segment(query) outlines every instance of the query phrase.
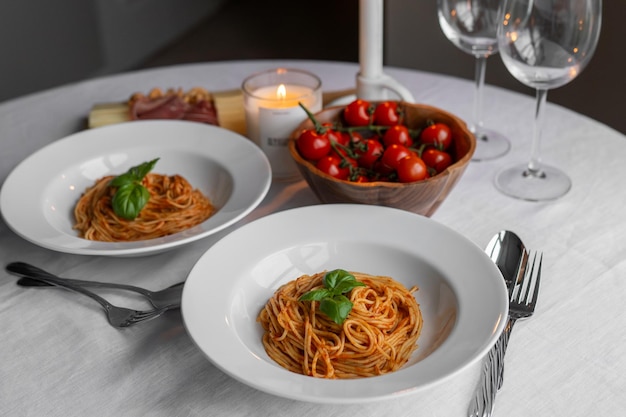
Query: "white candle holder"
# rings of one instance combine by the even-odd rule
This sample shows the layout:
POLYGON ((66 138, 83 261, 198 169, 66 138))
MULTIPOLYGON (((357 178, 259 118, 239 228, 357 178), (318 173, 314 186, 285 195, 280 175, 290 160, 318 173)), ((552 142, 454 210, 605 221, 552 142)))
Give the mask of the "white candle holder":
POLYGON ((359 51, 360 71, 356 76, 357 97, 366 100, 387 100, 389 91, 394 93, 403 100, 409 102, 415 102, 412 93, 393 78, 383 72, 383 40, 384 36, 383 29, 384 17, 383 0, 360 0, 359 7, 359 51))
POLYGON ((299 172, 296 165, 291 156, 287 147, 289 136, 307 116, 306 112, 298 105, 301 103, 314 114, 322 109, 322 84, 320 79, 315 75, 303 70, 279 68, 251 75, 244 80, 242 86, 247 127, 247 136, 262 148, 270 162, 273 178, 279 180, 291 180, 299 177, 299 172))

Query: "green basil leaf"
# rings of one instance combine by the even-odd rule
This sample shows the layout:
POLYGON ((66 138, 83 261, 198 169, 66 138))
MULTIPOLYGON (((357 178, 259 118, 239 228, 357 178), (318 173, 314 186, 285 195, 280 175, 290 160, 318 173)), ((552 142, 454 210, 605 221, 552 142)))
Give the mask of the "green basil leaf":
POLYGON ((352 302, 346 297, 342 295, 331 298, 326 298, 321 301, 320 306, 320 310, 323 312, 337 324, 342 324, 345 320, 349 314, 353 306, 352 302))
POLYGON ((325 298, 330 297, 332 294, 326 289, 320 289, 316 290, 312 290, 302 295, 299 299, 301 301, 320 301, 325 298))
POLYGON ((132 220, 136 218, 141 210, 147 203, 150 197, 149 191, 143 186, 139 184, 130 183, 119 187, 112 200, 113 210, 118 216, 128 220, 132 220))
POLYGON ((342 295, 338 295, 333 298, 337 304, 339 308, 339 316, 341 319, 341 323, 347 318, 351 310, 352 310, 353 304, 346 296, 342 295))
POLYGON ((129 184, 133 182, 133 179, 131 175, 127 173, 125 173, 114 178, 109 182, 109 186, 120 187, 129 184))
POLYGON ((333 291, 334 295, 344 294, 350 291, 356 287, 362 286, 366 286, 364 283, 357 281, 354 276, 350 275, 341 279, 337 282, 335 287, 333 291))
POLYGON ((131 168, 125 173, 114 178, 109 182, 109 186, 118 187, 118 188, 112 199, 112 206, 116 215, 127 220, 132 220, 137 217, 150 198, 149 192, 142 184, 144 177, 153 169, 159 158, 152 160, 131 168))
POLYGON ((153 169, 159 159, 157 158, 149 162, 145 162, 137 166, 132 167, 125 173, 118 176, 114 178, 110 181, 109 185, 119 187, 130 183, 137 182, 141 182, 146 175, 153 169))
POLYGON ((326 273, 323 278, 323 282, 324 286, 330 290, 334 290, 339 282, 352 278, 354 280, 354 276, 348 272, 342 269, 336 269, 326 273))
POLYGON ((324 275, 323 280, 324 288, 310 291, 302 295, 299 300, 304 301, 320 301, 320 310, 333 320, 336 324, 342 324, 349 314, 353 306, 352 302, 343 294, 349 292, 354 288, 360 286, 367 286, 364 283, 357 281, 353 274, 341 269, 337 269, 328 272, 324 275))
POLYGON ((142 181, 145 176, 153 169, 159 159, 157 158, 149 162, 145 162, 137 166, 131 168, 128 173, 130 173, 134 180, 138 181, 142 181))

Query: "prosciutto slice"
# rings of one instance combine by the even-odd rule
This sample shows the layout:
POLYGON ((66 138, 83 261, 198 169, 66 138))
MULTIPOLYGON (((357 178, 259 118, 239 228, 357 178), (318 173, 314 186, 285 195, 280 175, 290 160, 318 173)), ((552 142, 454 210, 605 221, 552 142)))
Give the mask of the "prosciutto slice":
POLYGON ((190 108, 185 114, 183 118, 185 120, 200 122, 215 125, 219 125, 217 115, 217 111, 212 101, 205 100, 201 100, 194 105, 189 106, 190 108))
POLYGON ((214 105, 211 101, 205 100, 201 100, 193 104, 188 103, 181 97, 177 95, 167 95, 156 98, 142 97, 133 101, 130 107, 130 116, 131 120, 163 119, 176 119, 200 122, 214 125, 218 125, 217 113, 214 105))

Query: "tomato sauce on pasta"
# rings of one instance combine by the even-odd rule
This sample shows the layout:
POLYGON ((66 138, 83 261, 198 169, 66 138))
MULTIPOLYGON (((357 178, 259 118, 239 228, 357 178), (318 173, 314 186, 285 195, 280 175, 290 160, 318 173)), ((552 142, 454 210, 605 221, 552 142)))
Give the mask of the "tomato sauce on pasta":
POLYGON ((111 242, 135 241, 151 239, 165 236, 185 230, 203 222, 213 214, 215 210, 209 199, 198 190, 193 188, 185 178, 179 175, 169 176, 153 173, 148 173, 141 184, 148 189, 151 198, 135 219, 127 220, 117 216, 113 210, 111 202, 116 189, 108 184, 115 176, 107 176, 100 179, 85 191, 77 203, 74 210, 75 222, 74 229, 78 230, 81 237, 89 240, 111 242))
POLYGON ((352 310, 340 326, 319 310, 319 302, 299 301, 301 296, 311 290, 322 288, 323 272, 312 275, 304 275, 280 287, 272 296, 258 315, 257 320, 264 329, 263 344, 268 355, 281 366, 293 372, 320 378, 345 379, 375 376, 395 371, 403 366, 416 348, 423 322, 419 305, 412 294, 418 287, 407 290, 403 285, 389 277, 352 272, 356 279, 367 286, 353 288, 348 297, 353 304, 352 310))

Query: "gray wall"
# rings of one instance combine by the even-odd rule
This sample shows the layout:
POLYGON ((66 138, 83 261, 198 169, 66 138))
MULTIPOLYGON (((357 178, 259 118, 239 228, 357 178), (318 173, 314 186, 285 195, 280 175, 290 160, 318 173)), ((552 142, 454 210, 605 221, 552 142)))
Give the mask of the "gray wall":
POLYGON ((0 101, 66 83, 91 77, 131 69, 155 52, 184 33, 217 9, 225 0, 0 0, 0 49, 2 56, 0 63, 0 101))
MULTIPOLYGON (((574 80, 565 86, 548 92, 548 101, 590 116, 626 134, 626 105, 623 100, 626 93, 626 50, 623 45, 626 34, 626 26, 623 22, 626 11, 626 0, 603 0, 603 23, 599 43, 594 56, 585 70, 574 80)), ((447 40, 438 26, 436 0, 385 0, 385 63, 389 65, 435 72, 471 79, 474 77, 474 58, 458 49, 447 40)), ((498 55, 488 58, 486 83, 533 95, 534 91, 518 82, 508 73, 498 55)))

